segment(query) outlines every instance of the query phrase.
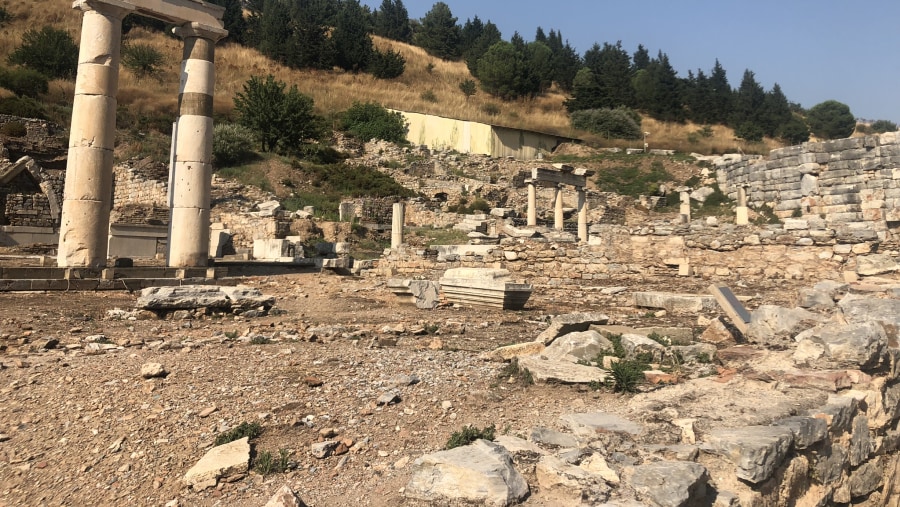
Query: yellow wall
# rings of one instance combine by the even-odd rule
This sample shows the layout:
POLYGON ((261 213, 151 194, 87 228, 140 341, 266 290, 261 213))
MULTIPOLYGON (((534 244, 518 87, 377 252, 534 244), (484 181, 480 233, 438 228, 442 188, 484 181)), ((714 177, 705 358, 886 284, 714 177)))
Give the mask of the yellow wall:
POLYGON ((424 145, 433 150, 453 150, 463 153, 490 155, 496 157, 512 156, 519 159, 535 159, 540 151, 548 153, 562 140, 554 136, 503 127, 495 127, 488 124, 401 111, 400 112, 408 123, 408 141, 417 145, 424 145))

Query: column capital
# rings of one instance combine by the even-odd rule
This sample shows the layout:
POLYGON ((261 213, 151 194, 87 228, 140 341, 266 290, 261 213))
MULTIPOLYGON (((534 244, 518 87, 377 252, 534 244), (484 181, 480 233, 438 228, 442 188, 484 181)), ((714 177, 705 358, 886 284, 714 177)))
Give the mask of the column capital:
POLYGON ((173 33, 183 39, 197 37, 209 40, 215 43, 228 35, 228 31, 222 28, 216 27, 195 22, 189 22, 172 29, 173 33))
POLYGON ((73 9, 78 9, 84 12, 93 11, 120 19, 122 19, 128 14, 136 10, 135 6, 129 3, 119 0, 75 0, 72 5, 73 9))

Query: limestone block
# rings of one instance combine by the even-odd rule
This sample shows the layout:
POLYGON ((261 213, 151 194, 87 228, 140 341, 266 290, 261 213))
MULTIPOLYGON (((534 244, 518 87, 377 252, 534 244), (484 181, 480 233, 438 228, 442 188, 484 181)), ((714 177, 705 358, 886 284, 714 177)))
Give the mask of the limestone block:
POLYGON ((592 330, 568 333, 556 339, 540 353, 543 356, 555 360, 565 360, 573 362, 580 360, 592 360, 599 354, 604 351, 609 351, 613 349, 613 345, 611 341, 596 331, 592 330))
POLYGON ((244 438, 222 445, 213 448, 204 455, 202 459, 189 470, 182 479, 185 484, 196 490, 201 490, 215 486, 219 478, 248 472, 250 456, 250 447, 247 436, 244 438))
POLYGON ((589 413, 583 413, 567 414, 560 416, 561 423, 571 431, 576 436, 582 438, 596 438, 597 434, 610 433, 617 433, 625 435, 636 436, 642 434, 644 430, 643 426, 614 414, 603 412, 591 412, 589 413))
POLYGON ((671 313, 679 314, 690 313, 699 313, 705 311, 713 311, 718 307, 714 296, 686 294, 681 294, 658 292, 633 292, 635 306, 640 307, 664 309, 671 313))
POLYGON ((821 419, 808 416, 794 416, 776 421, 773 425, 787 427, 792 431, 794 438, 794 446, 799 449, 805 449, 812 446, 821 441, 827 436, 827 423, 821 419))
POLYGON ((660 461, 637 466, 627 481, 637 493, 641 499, 649 501, 652 505, 662 507, 683 507, 701 502, 705 499, 707 494, 706 485, 710 478, 705 467, 697 463, 660 461))
POLYGON ((530 441, 538 444, 562 448, 574 448, 579 447, 580 443, 578 439, 574 435, 543 427, 534 427, 529 437, 530 441))
POLYGON ((538 355, 542 353, 546 347, 543 342, 537 341, 532 342, 527 342, 500 347, 491 351, 484 352, 480 356, 483 360, 496 361, 508 361, 514 358, 518 358, 524 356, 529 356, 538 355))
POLYGON ((741 428, 713 430, 709 435, 706 442, 708 451, 727 457, 736 464, 736 477, 757 484, 769 478, 783 461, 790 449, 793 439, 792 429, 774 426, 750 426, 741 428))
POLYGON ((115 98, 101 95, 76 95, 73 102, 72 119, 69 141, 69 147, 89 147, 111 151, 115 148, 115 116, 117 103, 115 98))
POLYGON ((900 264, 892 256, 885 254, 871 254, 857 257, 857 273, 862 276, 871 276, 900 271, 900 264))
POLYGON ((545 382, 552 381, 577 384, 588 384, 592 382, 603 382, 607 375, 605 371, 595 367, 575 364, 568 361, 543 359, 539 356, 527 356, 519 358, 518 363, 520 367, 529 370, 535 380, 545 382))
POLYGON ((548 345, 560 336, 573 332, 586 331, 593 325, 602 325, 607 323, 609 319, 607 315, 595 312, 587 312, 583 313, 572 313, 555 316, 551 320, 549 327, 539 334, 536 340, 544 343, 548 345))
POLYGON ((511 455, 498 445, 481 439, 470 445, 426 455, 415 460, 412 466, 411 478, 404 491, 404 497, 427 502, 448 504, 469 503, 494 507, 504 507, 522 500, 529 494, 528 482, 513 468, 511 455))
MULTIPOLYGON (((198 162, 203 166, 209 166, 212 162, 212 145, 213 121, 211 117, 196 115, 183 115, 178 118, 177 133, 175 144, 175 162, 198 162)), ((209 179, 209 173, 205 173, 205 178, 209 179)))
POLYGON ((571 465, 553 456, 545 455, 538 462, 535 471, 537 482, 541 490, 541 496, 552 502, 557 502, 561 505, 579 505, 585 503, 589 505, 595 505, 606 501, 609 496, 610 488, 602 477, 577 466, 571 465))
POLYGON ((136 303, 137 308, 156 310, 191 309, 196 308, 226 308, 230 306, 230 302, 227 296, 218 286, 188 285, 169 287, 150 287, 142 289, 136 303))
POLYGON ((173 182, 173 189, 172 202, 174 208, 210 208, 211 186, 210 179, 212 172, 212 165, 207 163, 176 161, 172 176, 173 182))

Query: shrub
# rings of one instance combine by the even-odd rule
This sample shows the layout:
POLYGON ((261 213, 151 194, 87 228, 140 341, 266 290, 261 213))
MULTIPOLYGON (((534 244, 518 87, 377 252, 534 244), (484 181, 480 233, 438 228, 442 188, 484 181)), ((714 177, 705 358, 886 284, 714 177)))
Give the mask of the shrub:
POLYGON ((281 153, 288 153, 297 151, 304 141, 320 139, 324 134, 324 119, 314 113, 314 103, 311 97, 301 94, 294 84, 285 92, 286 84, 276 80, 271 74, 266 77, 252 76, 243 86, 243 90, 234 96, 235 109, 239 117, 239 123, 257 132, 262 151, 277 151, 281 153))
POLYGON ((214 126, 213 137, 213 161, 217 168, 237 165, 252 159, 255 155, 254 148, 256 141, 253 131, 242 125, 227 123, 219 123, 214 126))
POLYGON ((831 139, 846 138, 853 134, 856 126, 856 121, 848 106, 835 100, 828 100, 810 108, 807 114, 807 122, 812 133, 818 137, 824 139, 831 139))
POLYGON ((153 47, 147 44, 125 44, 122 48, 122 64, 127 68, 133 72, 138 79, 142 79, 146 77, 158 77, 160 71, 159 67, 164 61, 163 55, 153 47))
POLYGON ((2 125, 0 128, 0 134, 9 137, 24 137, 27 133, 27 128, 23 123, 15 121, 11 121, 2 125))
POLYGON ((12 16, 4 7, 0 6, 0 26, 3 26, 7 24, 12 18, 12 16))
POLYGON ((638 166, 612 168, 608 170, 598 171, 597 182, 601 189, 624 195, 635 197, 642 195, 652 195, 658 192, 660 182, 673 181, 673 178, 659 161, 653 161, 649 171, 642 171, 638 166))
POLYGON ((0 98, 0 114, 3 114, 25 118, 46 119, 44 107, 41 103, 31 98, 24 97, 10 97, 6 98, 0 98))
POLYGON ((462 93, 466 96, 466 101, 472 96, 476 94, 477 90, 476 84, 472 79, 468 79, 459 83, 459 88, 462 93))
POLYGON ((878 120, 874 122, 869 127, 873 133, 878 133, 893 132, 898 130, 898 125, 895 123, 888 120, 878 120))
POLYGON ((0 86, 12 92, 18 96, 36 98, 40 95, 48 92, 48 80, 46 76, 34 70, 26 68, 16 68, 12 69, 0 69, 0 86))
POLYGON ((420 94, 420 98, 426 102, 437 103, 438 99, 436 95, 433 90, 425 90, 420 94))
POLYGON ((342 115, 341 128, 355 137, 364 140, 379 139, 399 143, 406 143, 406 137, 408 126, 401 113, 389 111, 379 104, 372 102, 362 103, 356 102, 342 115))
POLYGON ((499 106, 495 104, 491 103, 486 103, 481 108, 483 112, 491 116, 495 116, 499 115, 501 111, 499 106))
POLYGON ((51 78, 57 78, 68 79, 74 76, 77 70, 78 58, 78 48, 70 35, 66 32, 46 25, 40 31, 33 29, 26 31, 22 38, 22 44, 11 53, 8 58, 8 62, 31 68, 51 78))
POLYGON ((474 426, 465 426, 459 431, 453 433, 449 439, 445 447, 447 450, 471 444, 473 442, 480 439, 489 440, 494 440, 496 428, 493 424, 480 430, 474 426))
POLYGON ((218 446, 238 440, 245 437, 252 439, 258 437, 262 432, 262 428, 258 422, 250 423, 242 422, 241 424, 227 432, 221 433, 215 438, 214 445, 218 446))
POLYGON ((615 392, 626 392, 630 393, 637 392, 637 387, 644 377, 643 372, 646 368, 646 364, 636 361, 627 361, 623 360, 612 364, 610 369, 612 386, 615 392))
POLYGON ((621 139, 640 139, 642 135, 640 117, 631 109, 622 107, 614 109, 605 108, 574 111, 571 116, 571 124, 575 128, 587 131, 610 138, 621 139))
POLYGON ((401 53, 390 49, 386 52, 382 52, 376 49, 372 54, 369 60, 368 71, 377 78, 382 79, 392 79, 401 76, 405 70, 405 59, 401 53))

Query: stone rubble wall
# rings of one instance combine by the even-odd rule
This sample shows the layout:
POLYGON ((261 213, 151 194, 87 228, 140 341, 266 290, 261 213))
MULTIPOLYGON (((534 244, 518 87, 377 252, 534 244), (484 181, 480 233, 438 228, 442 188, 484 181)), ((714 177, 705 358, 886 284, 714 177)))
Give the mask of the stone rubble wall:
POLYGON ((285 239, 290 233, 291 220, 278 214, 271 216, 260 216, 252 213, 230 212, 216 214, 214 209, 214 214, 212 222, 224 224, 224 228, 231 232, 233 245, 236 250, 252 251, 254 239, 285 239))
POLYGON ((119 208, 131 204, 138 204, 162 206, 167 206, 168 200, 166 179, 152 179, 139 167, 134 167, 126 165, 116 165, 114 169, 114 189, 113 208, 119 208))
POLYGON ((870 136, 804 144, 771 151, 766 159, 737 155, 725 155, 714 160, 719 185, 731 198, 736 199, 739 186, 747 188, 748 200, 751 207, 771 206, 777 215, 783 218, 801 216, 821 219, 831 228, 868 228, 877 231, 882 241, 900 219, 900 131, 870 136))
POLYGON ((57 225, 51 213, 50 208, 49 200, 45 194, 33 193, 35 194, 10 194, 6 196, 5 210, 4 212, 10 226, 37 227, 42 227, 51 228, 57 225))

